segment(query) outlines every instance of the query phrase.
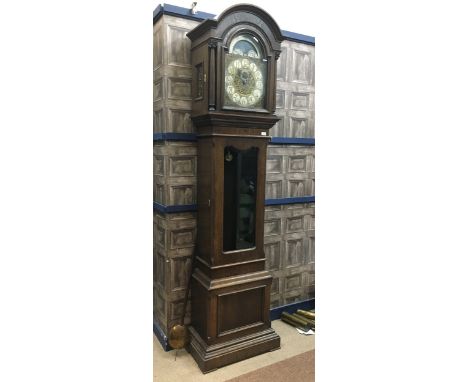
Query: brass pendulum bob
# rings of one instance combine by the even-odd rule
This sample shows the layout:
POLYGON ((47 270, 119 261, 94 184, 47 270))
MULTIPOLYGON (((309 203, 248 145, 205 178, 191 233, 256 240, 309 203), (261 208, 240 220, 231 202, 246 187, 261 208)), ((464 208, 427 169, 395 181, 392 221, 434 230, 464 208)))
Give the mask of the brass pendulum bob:
POLYGON ((169 344, 172 348, 176 350, 175 357, 175 361, 177 357, 177 351, 185 347, 188 342, 187 330, 184 324, 186 309, 190 288, 190 283, 193 269, 193 265, 195 258, 196 246, 193 251, 190 265, 190 269, 188 277, 186 290, 185 292, 181 323, 175 325, 170 329, 168 339, 169 344))

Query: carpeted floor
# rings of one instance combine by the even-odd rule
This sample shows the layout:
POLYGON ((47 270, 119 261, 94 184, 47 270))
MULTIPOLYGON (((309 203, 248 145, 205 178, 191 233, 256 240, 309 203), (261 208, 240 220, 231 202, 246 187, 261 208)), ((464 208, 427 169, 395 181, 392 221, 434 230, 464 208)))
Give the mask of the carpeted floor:
POLYGON ((225 382, 262 382, 267 381, 272 382, 276 381, 301 382, 311 382, 315 381, 315 350, 312 350, 259 369, 239 376, 225 382))
MULTIPOLYGON (((221 368, 206 374, 201 372, 193 358, 183 349, 178 352, 177 359, 175 361, 175 351, 165 352, 154 336, 153 365, 154 375, 153 382, 219 382, 231 380, 251 373, 253 374, 258 370, 277 364, 281 364, 285 361, 287 365, 289 359, 292 365, 295 357, 310 352, 315 349, 315 336, 306 336, 299 334, 295 328, 279 320, 274 320, 272 324, 273 329, 277 332, 281 339, 281 349, 259 355, 221 368)), ((309 358, 306 362, 293 368, 297 377, 303 372, 313 366, 309 358)), ((290 372, 287 377, 281 377, 281 382, 293 382, 297 379, 291 379, 294 373, 290 372)), ((277 381, 278 379, 264 377, 262 381, 277 381)), ((310 382, 310 377, 305 379, 301 379, 301 382, 310 382)))

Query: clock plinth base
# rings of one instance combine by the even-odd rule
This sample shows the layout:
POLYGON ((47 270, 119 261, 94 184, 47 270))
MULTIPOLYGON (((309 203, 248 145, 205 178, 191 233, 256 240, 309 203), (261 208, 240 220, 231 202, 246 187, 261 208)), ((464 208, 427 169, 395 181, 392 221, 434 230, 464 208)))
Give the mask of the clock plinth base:
POLYGON ((190 341, 187 346, 187 350, 193 357, 203 373, 207 373, 221 367, 271 351, 276 350, 280 348, 280 337, 271 327, 252 334, 221 343, 209 345, 204 341, 191 325, 188 329, 190 337, 190 341))
POLYGON ((201 370, 205 373, 229 364, 280 348, 280 338, 271 327, 269 312, 272 277, 268 271, 262 270, 247 273, 243 266, 247 266, 251 270, 256 267, 264 268, 264 259, 228 265, 221 267, 212 266, 204 263, 203 259, 197 258, 199 266, 195 268, 191 285, 192 295, 191 305, 192 309, 191 324, 188 329, 190 342, 187 346, 187 351, 191 353, 201 370))

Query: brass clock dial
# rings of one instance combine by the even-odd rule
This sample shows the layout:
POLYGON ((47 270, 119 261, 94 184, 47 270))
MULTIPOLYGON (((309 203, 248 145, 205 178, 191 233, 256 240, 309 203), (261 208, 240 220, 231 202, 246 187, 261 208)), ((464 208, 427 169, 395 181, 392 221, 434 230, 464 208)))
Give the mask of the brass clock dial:
POLYGON ((255 62, 253 62, 246 58, 239 58, 232 61, 228 66, 225 81, 226 93, 229 98, 236 104, 243 107, 248 107, 256 105, 263 96, 264 85, 263 84, 263 75, 255 62))
POLYGON ((226 56, 225 85, 225 104, 229 106, 237 106, 245 108, 262 108, 265 91, 266 69, 265 60, 261 57, 263 56, 261 47, 255 37, 248 35, 240 35, 233 39, 230 45, 230 53, 226 56))

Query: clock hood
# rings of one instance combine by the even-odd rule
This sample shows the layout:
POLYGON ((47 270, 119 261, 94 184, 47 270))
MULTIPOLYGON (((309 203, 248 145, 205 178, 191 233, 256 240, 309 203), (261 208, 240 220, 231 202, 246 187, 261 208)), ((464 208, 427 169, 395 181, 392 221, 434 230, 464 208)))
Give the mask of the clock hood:
POLYGON ((188 33, 187 37, 194 42, 202 36, 209 38, 217 37, 216 29, 221 30, 228 29, 239 24, 253 24, 259 26, 266 34, 273 50, 280 50, 280 45, 284 38, 278 25, 271 15, 261 8, 250 4, 238 4, 228 8, 215 19, 208 19, 204 21, 188 33))

